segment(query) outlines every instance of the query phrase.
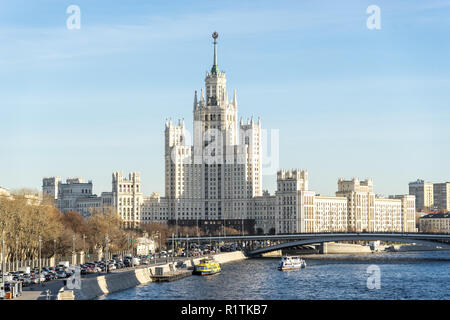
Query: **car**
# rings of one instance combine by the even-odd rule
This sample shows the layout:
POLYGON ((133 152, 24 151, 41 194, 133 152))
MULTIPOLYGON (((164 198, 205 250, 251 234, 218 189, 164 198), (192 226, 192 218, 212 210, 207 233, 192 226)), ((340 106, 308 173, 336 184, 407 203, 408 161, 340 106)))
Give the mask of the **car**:
POLYGON ((60 279, 67 278, 67 275, 65 271, 61 270, 57 271, 57 278, 60 279))
POLYGON ((124 260, 124 267, 131 267, 132 263, 131 265, 131 260, 124 260))

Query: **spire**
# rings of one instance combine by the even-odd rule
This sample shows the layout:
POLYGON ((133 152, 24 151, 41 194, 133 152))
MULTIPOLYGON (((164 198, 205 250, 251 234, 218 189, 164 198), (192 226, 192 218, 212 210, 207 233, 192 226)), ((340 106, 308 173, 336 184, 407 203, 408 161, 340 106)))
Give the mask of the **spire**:
POLYGON ((218 37, 218 33, 216 32, 215 31, 212 35, 212 36, 214 40, 214 63, 211 70, 211 73, 217 75, 217 74, 219 71, 217 61, 217 41, 216 41, 218 37))
POLYGON ((236 88, 234 91, 233 102, 233 103, 236 107, 237 104, 237 101, 236 88))
POLYGON ((197 96, 197 91, 195 91, 194 102, 194 108, 196 108, 198 103, 197 96))
POLYGON ((203 88, 201 88, 201 93, 200 100, 203 104, 204 102, 204 95, 203 88))

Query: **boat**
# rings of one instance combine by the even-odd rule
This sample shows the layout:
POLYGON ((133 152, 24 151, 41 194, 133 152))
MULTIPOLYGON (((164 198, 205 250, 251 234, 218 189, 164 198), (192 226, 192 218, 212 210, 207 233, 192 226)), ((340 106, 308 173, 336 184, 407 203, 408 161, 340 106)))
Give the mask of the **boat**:
POLYGON ((215 274, 220 273, 221 269, 221 265, 212 258, 204 258, 206 259, 201 259, 198 265, 195 265, 194 269, 193 274, 205 276, 203 275, 211 275, 215 274))
POLYGON ((282 271, 287 270, 294 270, 304 268, 306 267, 306 262, 301 257, 297 256, 283 256, 281 259, 280 264, 278 268, 278 270, 282 271))

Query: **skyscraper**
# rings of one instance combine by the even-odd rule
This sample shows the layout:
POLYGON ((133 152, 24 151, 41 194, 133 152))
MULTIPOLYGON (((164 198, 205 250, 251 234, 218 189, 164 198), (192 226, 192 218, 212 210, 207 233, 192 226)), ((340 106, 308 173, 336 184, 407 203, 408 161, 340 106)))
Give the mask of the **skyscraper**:
POLYGON ((218 68, 217 43, 218 35, 215 31, 213 35, 214 43, 214 58, 211 70, 205 74, 205 89, 201 88, 200 97, 195 91, 193 106, 193 145, 188 145, 187 136, 184 120, 179 120, 177 125, 167 120, 165 126, 165 196, 168 202, 168 208, 169 220, 181 221, 210 220, 221 221, 230 220, 247 219, 253 198, 262 195, 261 182, 261 123, 252 119, 245 121, 237 119, 238 108, 236 91, 234 91, 233 98, 229 101, 226 85, 226 74, 218 68))

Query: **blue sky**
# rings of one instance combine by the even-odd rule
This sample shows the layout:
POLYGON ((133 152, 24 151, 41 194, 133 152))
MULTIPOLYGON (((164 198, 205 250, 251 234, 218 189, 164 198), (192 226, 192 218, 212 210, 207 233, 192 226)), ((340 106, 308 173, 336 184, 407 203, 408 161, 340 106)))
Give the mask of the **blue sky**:
MULTIPOLYGON (((191 127, 193 92, 202 88, 205 73, 212 65, 212 31, 219 32, 219 68, 227 72, 228 93, 237 88, 240 117, 261 116, 263 128, 280 130, 280 168, 308 168, 311 188, 320 194, 335 194, 338 178, 373 177, 376 192, 384 195, 408 192, 407 183, 419 178, 437 182, 450 180, 449 156, 450 90, 450 40, 450 1, 376 0, 364 1, 43 1, 0 1, 0 186, 8 188, 40 188, 43 176, 80 177, 94 181, 94 192, 110 191, 112 171, 141 171, 144 194, 164 191, 164 120, 184 118, 191 127), (72 3, 81 8, 81 30, 66 29, 67 8, 72 3), (381 8, 381 30, 368 30, 366 8, 374 3, 381 8)), ((275 187, 275 175, 263 175, 263 186, 272 192, 275 187)))

